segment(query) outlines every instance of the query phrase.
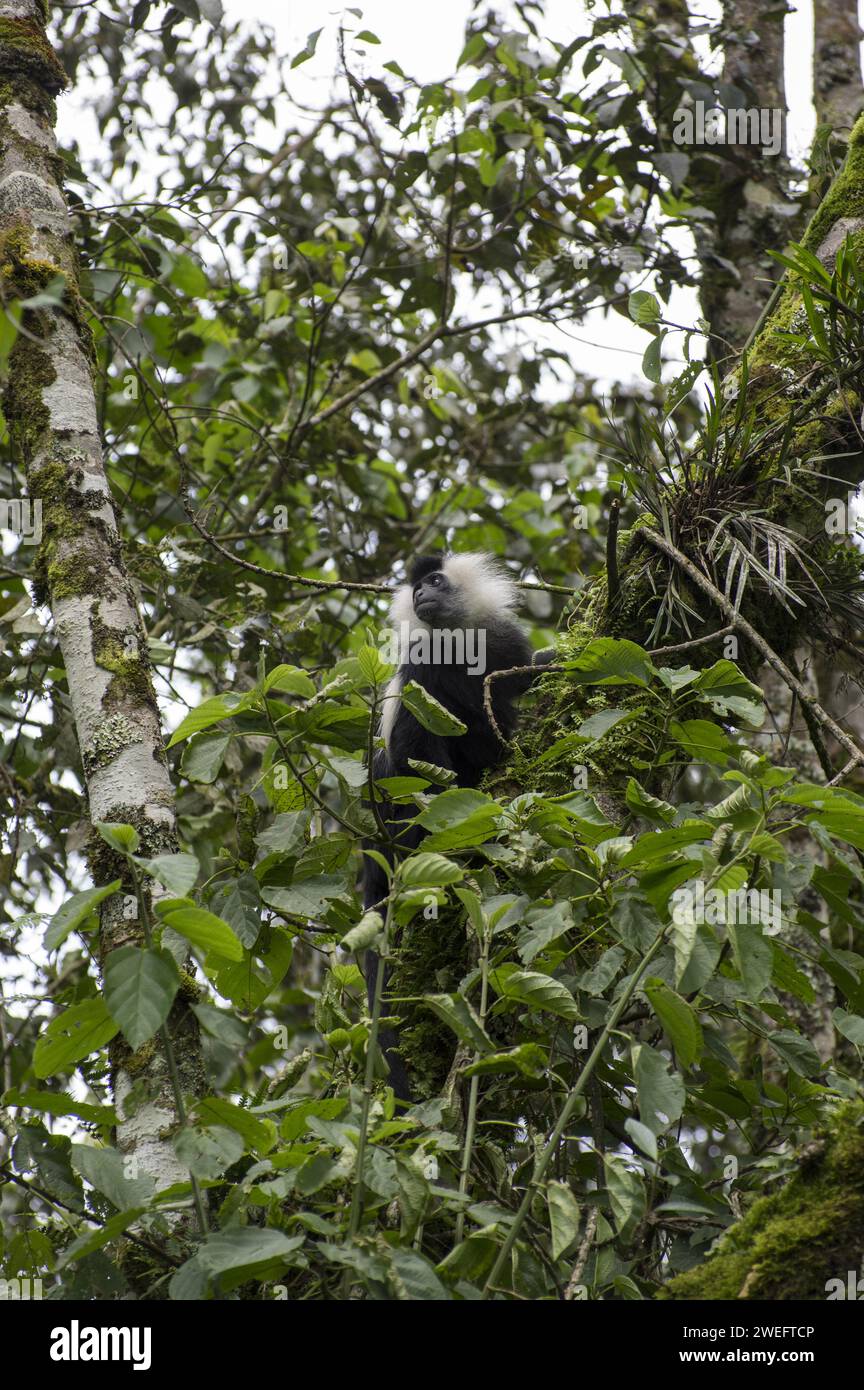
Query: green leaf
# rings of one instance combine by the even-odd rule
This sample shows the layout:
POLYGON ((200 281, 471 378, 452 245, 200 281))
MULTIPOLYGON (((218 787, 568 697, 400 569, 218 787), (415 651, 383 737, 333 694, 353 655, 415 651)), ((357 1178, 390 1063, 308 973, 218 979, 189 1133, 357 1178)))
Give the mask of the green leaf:
POLYGON ((190 781, 207 784, 214 781, 221 767, 224 756, 232 737, 230 733, 217 732, 217 733, 197 735, 189 742, 183 752, 181 763, 181 772, 190 781))
POLYGON ((669 1065, 661 1054, 646 1044, 638 1044, 633 1046, 634 1072, 638 1092, 640 1117, 643 1124, 656 1135, 676 1124, 683 1112, 686 1096, 684 1083, 678 1073, 669 1073, 669 1065))
POLYGON ((638 324, 648 324, 656 322, 661 318, 661 308, 659 302, 654 294, 643 290, 635 290, 628 297, 628 311, 632 320, 638 324))
POLYGON ((487 45, 486 35, 482 33, 477 33, 472 36, 465 45, 458 59, 457 69, 468 63, 474 63, 475 59, 485 52, 487 45))
POLYGON ((578 1237, 580 1225, 580 1208, 568 1184, 562 1181, 549 1181, 546 1187, 546 1199, 550 1222, 552 1254, 554 1260, 559 1260, 578 1237))
POLYGON ((450 827, 479 814, 498 815, 502 810, 501 806, 486 794, 471 788, 451 788, 435 796, 430 805, 418 819, 419 823, 430 832, 450 827))
POLYGON ((580 975, 577 982, 578 988, 595 997, 601 996, 616 977, 626 959, 624 950, 617 945, 606 950, 595 964, 580 975))
MULTIPOLYGON (((675 982, 680 986, 696 951, 699 938, 699 925, 696 918, 691 898, 687 898, 683 903, 675 904, 673 895, 673 906, 671 916, 671 933, 675 962, 675 982)), ((689 867, 684 872, 689 876, 689 867)))
POLYGON ((313 57, 315 53, 320 35, 324 30, 320 28, 309 33, 304 48, 297 53, 292 60, 290 65, 292 70, 313 57))
POLYGON ((831 1015, 835 1027, 839 1033, 857 1046, 864 1047, 864 1018, 858 1015, 850 1013, 840 1008, 836 1008, 831 1015))
POLYGON ((65 1010, 51 1021, 36 1043, 34 1054, 34 1073, 41 1080, 62 1071, 70 1070, 74 1064, 106 1045, 119 1032, 119 1026, 109 1013, 102 996, 88 1000, 65 1010))
POLYGON ((58 1259, 57 1267, 60 1271, 77 1261, 85 1258, 119 1238, 148 1209, 144 1205, 117 1212, 95 1230, 90 1230, 70 1242, 63 1250, 58 1259))
POLYGON ((109 953, 104 968, 104 989, 105 1001, 112 1016, 120 1026, 131 1048, 136 1050, 151 1038, 166 1020, 181 980, 176 964, 168 952, 126 945, 109 953))
POLYGON ((293 954, 293 939, 282 927, 271 927, 269 948, 260 956, 263 963, 263 970, 247 956, 239 962, 227 960, 215 953, 207 957, 204 964, 205 974, 213 980, 219 993, 245 1011, 252 1012, 261 1005, 271 992, 281 984, 290 965, 293 954))
POLYGON ((751 923, 728 923, 728 930, 737 968, 740 973, 746 997, 754 1002, 758 1002, 770 984, 773 967, 773 953, 771 943, 763 934, 759 926, 751 923))
POLYGON ((577 1022, 582 1016, 570 990, 560 981, 539 973, 501 967, 490 972, 490 981, 496 992, 504 998, 522 1003, 532 1011, 544 1011, 577 1022))
POLYGON ((766 1040, 770 1045, 795 1073, 805 1078, 810 1078, 819 1074, 823 1069, 823 1065, 815 1048, 809 1040, 790 1030, 776 1030, 766 1035, 766 1040))
POLYGON ((185 717, 169 741, 168 749, 194 734, 207 727, 239 712, 250 704, 253 697, 248 695, 245 697, 230 692, 206 699, 185 717))
POLYGON ((140 847, 140 836, 132 825, 117 823, 104 823, 96 822, 95 827, 104 841, 114 849, 122 853, 134 853, 140 847))
POLYGON ((135 1177, 127 1176, 125 1158, 118 1150, 111 1148, 99 1148, 90 1145, 76 1144, 71 1147, 70 1157, 75 1170, 98 1191, 108 1198, 120 1212, 149 1203, 155 1191, 155 1179, 145 1171, 135 1177))
POLYGON ((649 657, 643 649, 629 640, 605 638, 592 639, 575 660, 565 662, 568 679, 577 684, 589 684, 608 685, 629 684, 646 687, 650 685, 654 669, 649 657))
POLYGON ((622 709, 610 708, 596 713, 592 715, 579 726, 578 733, 580 738, 597 741, 613 728, 625 721, 631 721, 641 712, 629 709, 622 709))
POLYGON ((382 935, 384 926, 384 919, 378 911, 369 911, 364 914, 358 923, 345 934, 340 943, 343 950, 349 952, 357 952, 365 950, 379 943, 379 939, 382 935))
POLYGON ((619 1233, 625 1236, 631 1232, 644 1212, 646 1202, 644 1186, 640 1175, 628 1166, 627 1162, 620 1155, 607 1153, 604 1157, 604 1165, 606 1184, 615 1225, 619 1233))
POLYGON ((670 725, 670 733, 693 761, 725 766, 734 755, 735 745, 717 725, 705 720, 689 720, 681 722, 672 721, 670 725))
POLYGON ((315 696, 316 692, 315 684, 307 672, 301 668, 291 665, 283 664, 277 666, 266 675, 262 687, 262 692, 266 694, 273 690, 298 695, 305 699, 309 699, 315 696))
POLYGON ((77 930, 89 917, 96 906, 121 888, 121 880, 114 880, 110 884, 81 891, 72 895, 53 916, 45 934, 44 945, 46 950, 54 951, 64 942, 71 932, 77 930))
POLYGON ((632 848, 621 860, 622 867, 628 868, 653 862, 660 858, 667 859, 672 852, 688 845, 711 839, 715 828, 707 821, 689 820, 682 825, 659 831, 648 831, 638 837, 632 848))
POLYGON ((719 715, 732 715, 756 728, 761 727, 765 717, 762 689, 747 679, 731 661, 722 659, 699 675, 693 686, 719 715))
POLYGON ((256 836, 255 844, 266 854, 276 853, 287 856, 297 857, 305 847, 310 824, 310 813, 306 810, 280 812, 275 815, 269 825, 256 836))
MULTIPOLYGON (((660 384, 662 377, 662 345, 668 330, 663 329, 654 336, 643 354, 642 365, 643 373, 648 380, 655 384, 660 384)), ((645 322, 637 318, 637 322, 645 322)))
POLYGON ((219 1125, 228 1127, 241 1135, 245 1142, 247 1150, 253 1150, 261 1154, 267 1154, 274 1146, 278 1137, 278 1131, 273 1121, 255 1116, 249 1110, 217 1097, 205 1097, 197 1103, 196 1112, 199 1119, 205 1125, 219 1125))
POLYGON ((176 910, 165 915, 165 924, 205 952, 213 952, 226 960, 240 962, 243 958, 243 946, 232 929, 224 920, 207 910, 195 907, 176 910))
MULTIPOLYGON (((574 926, 576 919, 571 901, 564 899, 547 908, 532 909, 528 914, 524 927, 520 929, 517 939, 517 948, 520 958, 527 966, 540 952, 574 926)), ((580 917, 585 913, 579 904, 580 917)))
POLYGON ((648 793, 636 780, 631 777, 628 782, 625 794, 625 801, 630 810, 641 817, 659 824, 671 824, 676 814, 675 807, 669 803, 659 799, 648 793))
POLYGON ((441 854, 424 852, 410 857, 401 864, 399 871, 399 880, 402 887, 407 887, 427 884, 444 886, 458 882, 463 878, 464 872, 461 867, 441 854))
POLYGON ((296 881, 289 887, 263 888, 261 894, 263 901, 289 917, 297 916, 310 919, 319 919, 328 912, 330 904, 336 899, 348 904, 351 896, 346 879, 343 875, 316 874, 306 879, 296 881))
POLYGON ((497 832, 502 809, 500 805, 484 794, 471 789, 451 788, 435 796, 430 805, 417 818, 418 823, 430 832, 425 844, 428 850, 443 851, 476 846, 493 837, 497 832))
POLYGON ((256 1274, 263 1279, 265 1269, 272 1268, 273 1274, 284 1268, 290 1258, 304 1243, 305 1235, 290 1237, 275 1229, 249 1226, 232 1228, 210 1234, 198 1250, 196 1257, 210 1275, 242 1274, 242 1278, 229 1279, 223 1286, 229 1290, 256 1274))
POLYGON ((403 1301, 451 1301, 453 1296, 438 1277, 428 1260, 414 1250, 393 1246, 389 1251, 390 1280, 396 1299, 403 1301))
POLYGON ((183 294, 193 297, 206 298, 210 287, 209 280, 203 269, 194 258, 184 253, 173 255, 173 263, 168 277, 172 284, 181 290, 183 294))
POLYGON ((632 1117, 628 1117, 624 1123, 625 1130, 639 1148, 651 1159, 656 1162, 658 1158, 658 1151, 657 1138, 653 1131, 640 1121, 632 1117))
POLYGON ((58 1116, 72 1115, 91 1124, 113 1126, 117 1124, 117 1117, 113 1107, 90 1104, 75 1098, 61 1091, 20 1090, 13 1088, 3 1095, 2 1102, 4 1106, 17 1106, 38 1112, 58 1116))
POLYGON ((200 867, 196 855, 184 853, 174 853, 138 861, 143 868, 178 897, 184 897, 191 891, 198 877, 200 867))
POLYGON ((542 1077, 548 1065, 546 1051, 536 1043, 523 1043, 503 1052, 492 1052, 480 1058, 464 1068, 464 1076, 491 1074, 520 1075, 535 1079, 542 1077))
POLYGON ((401 692, 401 702, 424 728, 435 734, 447 736, 455 736, 464 735, 467 731, 467 726, 453 715, 437 700, 415 681, 407 681, 401 692))
POLYGON ((493 1045, 482 1026, 479 1018, 470 1002, 461 995, 436 994, 423 996, 423 1003, 431 1009, 456 1035, 460 1041, 482 1054, 493 1052, 493 1045))
POLYGON ((654 1011, 673 1045, 681 1066, 689 1066, 700 1057, 703 1049, 703 1038, 701 1026, 693 1009, 683 998, 672 990, 660 979, 653 977, 645 982, 644 991, 654 1011))

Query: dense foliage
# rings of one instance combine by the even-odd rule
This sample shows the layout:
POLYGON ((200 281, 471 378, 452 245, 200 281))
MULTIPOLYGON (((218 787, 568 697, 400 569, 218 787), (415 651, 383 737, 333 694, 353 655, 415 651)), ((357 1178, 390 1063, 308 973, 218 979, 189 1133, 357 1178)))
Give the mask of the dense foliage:
MULTIPOLYGON (((645 1298, 703 1262, 710 1243, 762 1195, 781 1192, 812 1135, 843 1169, 849 1209, 796 1213, 824 1262, 795 1270, 797 1296, 823 1297, 825 1262, 864 1228, 864 1159, 856 1110, 864 1032, 864 799, 849 781, 800 773, 783 734, 767 739, 760 653, 638 535, 644 525, 675 537, 757 627, 773 603, 767 641, 788 654, 797 628, 857 617, 857 579, 823 527, 815 560, 763 492, 748 511, 739 498, 761 479, 794 478, 819 517, 825 507, 808 480, 853 468, 846 423, 860 371, 864 285, 852 242, 828 273, 805 247, 788 254, 784 368, 806 384, 770 414, 744 369, 733 388, 699 358, 700 327, 664 318, 672 289, 695 283, 688 237, 717 216, 687 153, 668 148, 663 129, 677 99, 713 90, 688 48, 657 50, 656 34, 624 44, 625 16, 591 11, 584 38, 566 47, 544 35, 542 5, 472 18, 454 77, 419 86, 348 10, 338 41, 341 68, 320 111, 300 111, 285 98, 319 40, 286 57, 257 26, 227 27, 214 4, 138 2, 130 24, 86 7, 63 12, 53 37, 77 93, 97 90, 98 155, 75 143, 73 121, 58 124, 82 261, 81 300, 92 330, 107 466, 170 743, 182 853, 161 854, 134 823, 90 826, 66 680, 45 596, 77 581, 23 545, 0 566, 0 784, 8 798, 0 877, 5 1215, 0 1250, 3 1277, 41 1277, 50 1297, 483 1298, 645 1298), (559 643, 557 665, 525 700, 523 724, 501 770, 479 789, 456 789, 431 765, 386 790, 415 804, 428 837, 398 868, 385 917, 361 911, 360 839, 376 833, 367 768, 390 666, 382 653, 387 594, 408 553, 449 546, 498 554, 522 584, 534 640, 559 643), (112 1048, 148 1058, 178 997, 199 1023, 207 1080, 173 1142, 204 1198, 208 1232, 196 1229, 189 1183, 161 1192, 113 1146, 112 1048), (603 389, 575 372, 561 343, 599 306, 646 328, 645 389, 603 389), (375 1044, 386 1001, 367 1007, 361 953, 371 945, 397 953, 394 992, 419 1097, 412 1108, 396 1106, 375 1044), (120 890, 143 902, 147 937, 98 961, 98 907, 120 890), (622 600, 616 604, 605 547, 621 501, 622 600), (682 355, 680 375, 660 384, 663 346, 682 355)), ((64 291, 48 282, 6 312, 0 348, 7 363, 25 310, 64 291)), ((784 1296, 782 1241, 765 1264, 768 1296, 784 1296)), ((104 658, 119 682, 138 679, 137 663, 113 648, 104 658)), ((441 708, 421 700, 417 717, 440 728, 441 708)), ((12 495, 25 491, 17 459, 8 458, 12 495)))

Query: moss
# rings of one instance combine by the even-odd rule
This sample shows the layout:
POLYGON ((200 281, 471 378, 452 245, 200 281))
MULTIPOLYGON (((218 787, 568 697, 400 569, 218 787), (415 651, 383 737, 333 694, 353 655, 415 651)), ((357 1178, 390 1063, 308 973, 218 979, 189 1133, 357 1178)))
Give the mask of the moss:
MULTIPOLYGON (((8 381, 4 395, 4 410, 16 458, 26 468, 50 431, 50 413, 44 402, 44 390, 56 381, 56 372, 49 356, 37 343, 19 334, 10 356, 8 381)), ((31 495, 43 495, 34 493, 31 487, 31 495)))
POLYGON ((130 698, 134 703, 152 702, 155 698, 148 664, 137 637, 126 630, 119 630, 106 626, 98 616, 98 603, 94 602, 91 608, 91 626, 94 655, 97 664, 114 674, 102 699, 103 706, 107 709, 130 698), (130 638, 134 639, 134 649, 130 649, 130 638))
POLYGON ((815 253, 836 221, 841 217, 850 218, 864 217, 864 117, 859 117, 851 133, 849 145, 843 168, 811 220, 803 240, 803 245, 815 253))
POLYGON ((196 981, 193 973, 185 968, 179 968, 180 981, 178 991, 178 997, 190 1003, 197 1003, 201 997, 201 989, 196 981))
POLYGON ((401 1020, 398 1051, 405 1060, 415 1097, 422 1098, 439 1094, 453 1062, 455 1044, 452 1031, 426 1006, 419 1002, 400 1002, 404 999, 417 1000, 422 994, 455 991, 469 967, 469 946, 460 909, 444 910, 436 920, 428 921, 420 914, 403 929, 393 963, 388 985, 388 995, 400 1001, 389 1007, 401 1020))
POLYGON ((40 291, 58 275, 63 273, 63 267, 56 263, 31 256, 33 232, 28 224, 16 219, 5 227, 0 234, 0 269, 9 286, 19 298, 28 298, 40 291))
POLYGON ((40 23, 30 18, 7 17, 0 17, 0 76, 9 79, 13 87, 17 87, 19 79, 23 77, 38 85, 47 93, 53 96, 63 91, 68 84, 68 78, 40 23))
MULTIPOLYGON (((0 268, 7 297, 26 300, 39 293, 60 275, 65 281, 62 311, 74 324, 82 348, 92 365, 95 360, 95 344, 86 309, 81 298, 74 258, 67 254, 61 238, 54 238, 59 258, 55 260, 32 256, 33 229, 18 217, 0 228, 0 268)), ((51 177, 62 187, 63 165, 61 157, 48 154, 36 145, 32 145, 15 135, 14 142, 19 151, 29 155, 29 163, 38 170, 41 164, 45 166, 46 177, 51 177)), ((43 311, 27 311, 24 325, 30 334, 45 338, 52 330, 51 315, 43 311)))
POLYGON ((56 123, 56 103, 53 97, 36 81, 25 73, 18 73, 13 81, 0 77, 0 109, 5 109, 14 104, 20 105, 32 112, 41 115, 53 127, 56 123))
POLYGON ((747 1214, 723 1235, 704 1264, 673 1279, 661 1292, 660 1298, 699 1300, 825 1300, 827 1280, 845 1277, 848 1269, 859 1270, 864 1239, 864 1106, 860 1102, 839 1107, 816 1143, 816 1158, 804 1159, 799 1172, 780 1192, 756 1201, 747 1214))
POLYGON ((123 1061, 123 1068, 131 1078, 148 1069, 157 1049, 157 1040, 154 1036, 145 1043, 133 1053, 129 1054, 123 1061))
POLYGON ((43 463, 28 471, 28 486, 31 497, 40 499, 43 507, 43 535, 36 566, 35 597, 37 603, 53 603, 62 598, 87 596, 114 590, 112 560, 119 548, 119 539, 94 512, 104 505, 104 496, 96 490, 82 491, 84 455, 68 446, 58 446, 43 463))

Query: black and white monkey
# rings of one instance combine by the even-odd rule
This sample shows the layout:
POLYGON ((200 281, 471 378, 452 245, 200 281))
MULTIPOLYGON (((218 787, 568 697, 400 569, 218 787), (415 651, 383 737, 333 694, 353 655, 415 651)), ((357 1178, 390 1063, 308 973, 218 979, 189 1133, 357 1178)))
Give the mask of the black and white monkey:
MULTIPOLYGON (((514 701, 532 684, 532 671, 490 682, 492 710, 500 735, 493 729, 484 705, 484 677, 492 672, 548 663, 554 654, 550 649, 535 653, 517 616, 518 588, 493 557, 477 552, 417 558, 410 567, 407 581, 395 591, 390 610, 390 625, 399 643, 400 665, 386 691, 380 728, 385 744, 373 756, 374 779, 403 775, 417 775, 409 760, 431 763, 455 773, 454 785, 476 788, 485 772, 500 762, 517 723, 514 701), (415 681, 467 727, 464 735, 446 736, 427 731, 401 702, 399 693, 408 681, 415 681)), ((423 830, 412 825, 399 830, 399 822, 415 817, 417 809, 384 802, 380 810, 400 849, 409 852, 421 842, 423 830)), ((395 1035, 384 1032, 381 1039, 395 1093, 404 1099, 410 1098, 407 1074, 399 1056, 393 1052, 395 1035)), ((381 901, 389 891, 385 871, 367 856, 365 867, 364 904, 367 909, 381 901)), ((366 975, 371 1009, 380 960, 371 950, 366 954, 366 975)))

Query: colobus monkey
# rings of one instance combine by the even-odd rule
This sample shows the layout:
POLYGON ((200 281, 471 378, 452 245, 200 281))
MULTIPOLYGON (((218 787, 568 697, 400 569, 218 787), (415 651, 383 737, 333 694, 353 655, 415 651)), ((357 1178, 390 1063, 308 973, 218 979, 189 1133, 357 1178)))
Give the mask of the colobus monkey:
MULTIPOLYGON (((519 590, 493 557, 478 552, 417 558, 410 567, 408 581, 397 589, 391 605, 390 622, 399 644, 400 666, 386 691, 380 729, 386 745, 373 756, 374 779, 398 775, 417 775, 408 760, 424 761, 455 772, 455 786, 477 787, 485 771, 499 763, 506 751, 484 708, 484 677, 491 672, 549 662, 554 654, 551 650, 535 653, 515 613, 519 590), (463 735, 445 736, 427 731, 400 701, 400 691, 409 680, 417 683, 468 727, 463 735)), ((533 675, 526 673, 491 682, 493 716, 502 736, 508 740, 516 728, 515 698, 529 687, 533 675)), ((415 826, 399 831, 399 821, 415 817, 415 807, 384 803, 381 814, 406 853, 418 845, 424 832, 415 826)), ((389 1063, 391 1084, 402 1099, 410 1099, 407 1074, 400 1058, 392 1050, 396 1043, 395 1035, 382 1033, 381 1042, 389 1063)), ((385 897, 389 888, 384 870, 372 860, 365 860, 364 903, 367 909, 385 897)), ((380 960, 371 950, 366 954, 366 973, 371 1007, 380 960)))

